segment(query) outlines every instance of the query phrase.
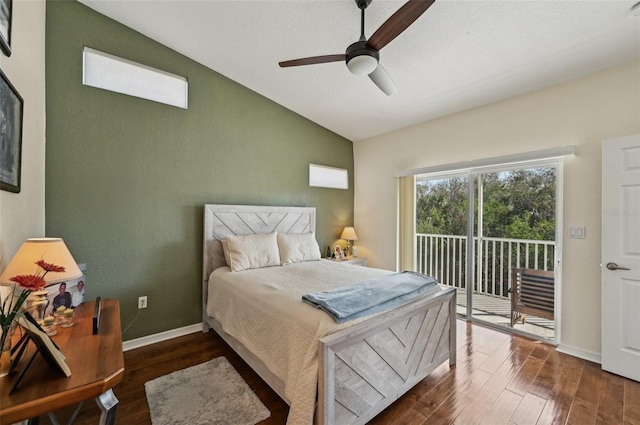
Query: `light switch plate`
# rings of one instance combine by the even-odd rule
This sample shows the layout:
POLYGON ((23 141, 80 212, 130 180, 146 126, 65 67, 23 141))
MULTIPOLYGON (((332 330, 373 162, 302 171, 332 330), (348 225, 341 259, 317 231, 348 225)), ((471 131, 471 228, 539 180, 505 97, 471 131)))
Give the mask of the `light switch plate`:
POLYGON ((571 226, 573 227, 569 227, 569 238, 584 239, 586 236, 586 227, 575 227, 571 226))

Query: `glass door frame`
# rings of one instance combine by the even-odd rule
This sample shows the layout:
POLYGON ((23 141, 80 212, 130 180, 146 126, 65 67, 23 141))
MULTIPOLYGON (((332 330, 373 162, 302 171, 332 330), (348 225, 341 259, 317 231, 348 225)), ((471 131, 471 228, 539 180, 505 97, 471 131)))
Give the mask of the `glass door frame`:
MULTIPOLYGON (((556 159, 525 161, 518 163, 511 163, 499 164, 472 169, 430 173, 421 175, 421 179, 442 179, 458 177, 467 177, 468 204, 467 217, 467 243, 466 280, 465 284, 467 301, 465 320, 500 330, 507 331, 537 340, 544 340, 558 345, 561 340, 561 310, 562 264, 563 208, 563 159, 556 159), (546 339, 531 333, 513 328, 494 324, 474 317, 473 312, 473 292, 476 284, 475 271, 477 264, 474 236, 476 225, 475 205, 476 197, 483 195, 477 192, 483 188, 478 189, 478 178, 484 174, 496 172, 514 171, 534 168, 554 168, 556 172, 555 203, 556 203, 555 214, 556 223, 555 230, 555 241, 554 264, 555 281, 554 336, 553 340, 546 339)), ((481 211, 482 202, 479 198, 478 211, 481 211)), ((414 241, 416 236, 414 226, 414 241)), ((418 254, 414 250, 414 256, 418 254)))

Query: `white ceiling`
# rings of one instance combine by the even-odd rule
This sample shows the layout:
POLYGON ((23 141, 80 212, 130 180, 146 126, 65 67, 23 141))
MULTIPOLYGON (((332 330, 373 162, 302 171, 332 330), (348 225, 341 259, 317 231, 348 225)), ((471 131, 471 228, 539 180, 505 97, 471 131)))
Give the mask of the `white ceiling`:
MULTIPOLYGON (((380 52, 380 60, 397 85, 397 93, 387 98, 367 77, 351 75, 343 62, 280 69, 279 61, 319 55, 344 53, 347 46, 358 39, 360 34, 360 12, 352 0, 79 0, 85 5, 175 50, 352 141, 357 141, 425 121, 535 90, 640 59, 640 18, 627 13, 637 0, 473 1, 439 0, 409 28, 380 52)), ((365 34, 368 38, 405 0, 373 0, 366 12, 365 34)))

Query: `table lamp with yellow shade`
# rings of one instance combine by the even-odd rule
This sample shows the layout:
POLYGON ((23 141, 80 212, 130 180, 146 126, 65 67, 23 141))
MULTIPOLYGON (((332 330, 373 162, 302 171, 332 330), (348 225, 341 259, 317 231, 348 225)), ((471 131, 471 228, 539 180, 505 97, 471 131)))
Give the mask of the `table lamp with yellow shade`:
POLYGON ((357 247, 352 246, 352 242, 359 239, 358 238, 354 228, 349 226, 350 227, 345 227, 340 237, 342 239, 347 241, 347 255, 350 255, 357 258, 357 247))

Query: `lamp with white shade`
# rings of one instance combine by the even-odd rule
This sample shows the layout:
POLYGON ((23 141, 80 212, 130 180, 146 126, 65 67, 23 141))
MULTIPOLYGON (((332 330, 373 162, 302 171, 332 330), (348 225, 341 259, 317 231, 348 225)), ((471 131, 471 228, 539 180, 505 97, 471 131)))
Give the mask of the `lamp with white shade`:
MULTIPOLYGON (((10 278, 20 275, 31 275, 36 274, 39 266, 35 263, 41 260, 53 265, 64 267, 64 271, 52 273, 48 273, 43 277, 47 286, 54 284, 68 281, 82 276, 82 272, 69 251, 64 242, 61 238, 32 238, 25 241, 6 268, 0 276, 0 284, 5 285, 14 285, 10 278)), ((30 294, 31 305, 37 309, 40 321, 43 317, 44 311, 48 302, 46 296, 48 291, 44 290, 42 291, 35 291, 30 294)))
POLYGON ((356 252, 352 252, 352 250, 356 247, 352 247, 350 250, 350 245, 352 245, 352 242, 358 239, 357 235, 355 231, 354 227, 345 227, 340 237, 340 239, 347 240, 347 255, 357 256, 357 250, 356 252))

